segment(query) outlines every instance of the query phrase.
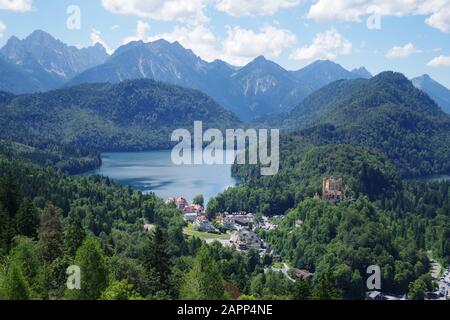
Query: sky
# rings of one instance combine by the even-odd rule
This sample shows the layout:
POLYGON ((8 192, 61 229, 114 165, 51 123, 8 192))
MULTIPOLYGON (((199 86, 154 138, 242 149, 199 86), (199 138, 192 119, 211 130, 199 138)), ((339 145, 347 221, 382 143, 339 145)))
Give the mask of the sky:
POLYGON ((221 59, 237 66, 245 65, 260 54, 289 70, 297 70, 318 59, 330 59, 349 69, 365 66, 373 75, 386 70, 402 72, 410 78, 427 74, 450 89, 450 0, 133 0, 0 0, 0 46, 4 45, 12 35, 23 38, 36 29, 44 30, 65 43, 79 47, 86 47, 99 42, 111 53, 125 43, 136 40, 151 41, 161 38, 171 41, 177 41, 207 61, 221 59))

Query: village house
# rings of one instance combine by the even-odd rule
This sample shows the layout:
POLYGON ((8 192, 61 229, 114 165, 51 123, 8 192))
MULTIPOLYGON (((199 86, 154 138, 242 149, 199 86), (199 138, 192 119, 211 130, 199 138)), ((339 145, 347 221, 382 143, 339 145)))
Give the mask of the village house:
POLYGON ((236 229, 236 225, 234 219, 228 216, 227 216, 223 218, 221 223, 223 227, 230 230, 234 230, 236 229))
POLYGON ((182 197, 174 198, 176 197, 171 197, 166 200, 166 204, 174 203, 177 209, 181 210, 185 213, 194 213, 201 214, 205 211, 203 206, 196 204, 190 205, 188 201, 184 198, 182 197))
POLYGON ((260 249, 262 248, 263 244, 260 238, 254 232, 244 228, 242 228, 236 232, 235 243, 236 248, 240 250, 247 250, 251 248, 260 249))
POLYGON ((235 224, 242 226, 247 226, 255 222, 255 218, 253 214, 251 213, 247 213, 244 212, 240 213, 234 213, 230 215, 230 214, 226 216, 226 220, 231 223, 232 222, 235 224))
POLYGON ((208 219, 206 216, 202 215, 198 215, 195 220, 194 222, 194 226, 198 229, 198 231, 204 232, 208 232, 217 231, 216 229, 208 219))
POLYGON ((269 218, 264 216, 254 225, 255 229, 262 229, 268 231, 269 231, 273 230, 277 228, 277 225, 269 221, 269 218))
POLYGON ((188 207, 184 209, 190 212, 197 212, 195 213, 201 214, 205 212, 205 211, 203 206, 196 204, 192 204, 194 205, 188 205, 188 207))
POLYGON ((184 211, 189 205, 188 201, 184 198, 182 197, 180 197, 175 200, 175 204, 177 208, 184 211))
POLYGON ((191 223, 195 222, 196 219, 198 215, 196 212, 189 212, 184 214, 184 221, 187 222, 191 222, 191 223))

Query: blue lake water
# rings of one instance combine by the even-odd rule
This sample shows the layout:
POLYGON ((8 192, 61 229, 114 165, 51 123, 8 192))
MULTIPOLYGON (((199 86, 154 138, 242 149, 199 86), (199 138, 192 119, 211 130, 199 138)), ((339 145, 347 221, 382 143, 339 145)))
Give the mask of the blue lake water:
POLYGON ((203 194, 206 202, 212 197, 232 186, 236 185, 236 181, 231 175, 231 165, 176 165, 171 162, 171 150, 165 150, 164 151, 134 152, 102 153, 102 166, 98 169, 89 173, 106 176, 123 185, 131 186, 133 188, 145 192, 153 192, 158 196, 164 199, 174 196, 184 196, 190 203, 195 195, 203 194))

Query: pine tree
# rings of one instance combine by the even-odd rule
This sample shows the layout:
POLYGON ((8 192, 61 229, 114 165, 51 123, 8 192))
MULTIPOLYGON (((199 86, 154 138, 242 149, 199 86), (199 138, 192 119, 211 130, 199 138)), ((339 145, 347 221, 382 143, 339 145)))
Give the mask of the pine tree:
POLYGON ((25 236, 32 238, 37 238, 37 232, 39 225, 39 219, 38 212, 31 199, 26 197, 22 202, 16 215, 16 228, 17 234, 25 236))
POLYGON ((427 286, 425 282, 421 279, 420 278, 415 281, 409 284, 408 297, 409 300, 424 300, 425 298, 425 294, 427 290, 427 286))
POLYGON ((74 257, 78 249, 82 244, 86 236, 86 233, 82 224, 80 217, 75 213, 71 212, 68 217, 64 235, 65 248, 68 255, 74 257))
POLYGON ((294 284, 293 297, 294 300, 309 300, 311 299, 312 289, 312 284, 310 278, 306 278, 308 279, 301 279, 297 280, 294 284))
POLYGON ((4 207, 7 211, 11 219, 14 219, 17 212, 19 208, 19 205, 21 201, 21 197, 18 184, 12 170, 8 168, 0 179, 0 203, 2 203, 4 207))
POLYGON ((59 213, 57 208, 53 206, 49 206, 43 213, 41 218, 41 222, 39 232, 39 241, 42 258, 45 262, 50 263, 57 258, 64 256, 63 245, 63 226, 59 217, 59 213))
POLYGON ((77 299, 88 300, 94 300, 99 299, 102 293, 108 287, 108 272, 105 255, 97 241, 91 237, 87 237, 76 253, 75 264, 81 268, 81 290, 75 290, 74 294, 77 299))
POLYGON ((40 263, 39 258, 36 251, 36 244, 30 239, 26 237, 16 237, 14 240, 14 247, 11 249, 10 258, 14 265, 18 266, 22 272, 23 275, 27 280, 31 288, 32 287, 38 286, 38 279, 40 271, 40 263))
POLYGON ((340 299, 342 295, 339 289, 336 284, 336 281, 332 275, 330 275, 330 271, 328 270, 319 278, 315 284, 312 295, 313 300, 336 300, 340 299))
POLYGON ((170 257, 168 253, 169 247, 166 231, 162 227, 157 226, 150 237, 144 249, 144 254, 143 263, 151 283, 151 290, 153 294, 164 292, 165 294, 169 294, 171 290, 171 268, 172 266, 170 257))
POLYGON ((121 281, 112 281, 106 289, 102 294, 100 300, 140 300, 143 298, 133 293, 133 286, 125 280, 121 281))
POLYGON ((7 300, 30 300, 30 291, 29 286, 19 266, 13 263, 9 266, 4 283, 4 292, 7 300))
POLYGON ((203 247, 198 253, 195 259, 194 264, 190 272, 184 277, 180 292, 180 298, 186 300, 220 300, 225 299, 225 292, 223 283, 223 279, 219 271, 215 262, 206 247, 203 247))
POLYGON ((0 253, 2 250, 5 254, 6 253, 8 252, 11 245, 11 241, 14 235, 15 231, 12 225, 11 220, 8 213, 3 207, 0 202, 0 253))
POLYGON ((198 195, 193 198, 193 204, 204 206, 204 196, 201 194, 198 195))

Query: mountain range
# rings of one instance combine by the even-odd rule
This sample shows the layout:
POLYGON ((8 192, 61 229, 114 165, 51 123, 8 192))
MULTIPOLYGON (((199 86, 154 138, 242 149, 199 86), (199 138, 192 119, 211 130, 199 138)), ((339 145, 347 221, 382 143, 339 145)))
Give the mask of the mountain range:
POLYGON ((73 46, 69 46, 51 36, 51 35, 43 31, 37 30, 24 39, 21 40, 14 36, 10 38, 0 52, 2 72, 4 67, 13 75, 6 77, 5 83, 0 86, 1 91, 12 87, 14 93, 30 93, 38 91, 45 91, 57 88, 81 72, 92 67, 105 62, 108 57, 105 49, 99 44, 91 47, 80 49, 73 46))
MULTIPOLYGON (((297 71, 289 71, 261 56, 256 58, 244 67, 236 67, 220 60, 209 62, 205 61, 177 42, 171 43, 162 39, 147 43, 140 41, 131 42, 120 47, 110 56, 100 44, 84 49, 80 49, 65 44, 43 31, 37 30, 22 40, 12 36, 0 51, 0 90, 9 91, 17 94, 51 90, 56 88, 73 86, 84 83, 118 83, 125 80, 140 79, 150 79, 200 90, 211 97, 227 109, 235 113, 241 119, 247 121, 266 115, 275 116, 289 111, 313 92, 333 82, 343 79, 368 79, 373 76, 363 67, 350 71, 331 61, 319 60, 297 71)), ((420 88, 432 97, 444 110, 449 111, 448 89, 430 79, 420 88)))
POLYGON ((190 50, 185 49, 177 42, 171 43, 164 40, 158 40, 154 42, 146 43, 139 41, 130 43, 121 47, 103 64, 82 72, 67 84, 72 85, 83 83, 108 82, 116 83, 126 79, 147 78, 198 89, 213 97, 219 103, 239 116, 242 120, 249 120, 260 115, 277 114, 286 111, 310 94, 322 86, 337 80, 358 78, 359 76, 330 61, 319 61, 304 69, 293 72, 286 70, 277 64, 260 56, 241 68, 235 67, 219 60, 209 63, 197 56, 190 50))

